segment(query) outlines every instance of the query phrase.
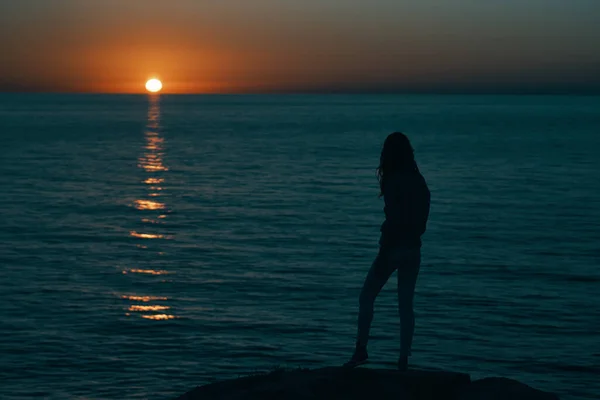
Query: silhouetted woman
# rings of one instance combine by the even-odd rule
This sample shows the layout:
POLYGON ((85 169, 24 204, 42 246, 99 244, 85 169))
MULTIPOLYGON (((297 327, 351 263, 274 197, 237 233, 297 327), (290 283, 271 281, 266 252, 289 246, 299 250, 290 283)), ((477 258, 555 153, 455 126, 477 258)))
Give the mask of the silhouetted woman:
POLYGON ((366 363, 368 358, 367 345, 372 318, 374 302, 380 291, 394 271, 398 270, 398 303, 401 329, 400 334, 400 355, 397 366, 401 370, 406 370, 411 349, 414 327, 413 297, 421 259, 421 236, 425 231, 430 209, 430 193, 426 183, 417 166, 412 147, 407 137, 398 131, 389 135, 384 143, 377 172, 380 186, 380 197, 383 196, 385 219, 380 230, 379 251, 366 277, 359 299, 358 331, 355 351, 351 359, 344 365, 351 367, 366 363))

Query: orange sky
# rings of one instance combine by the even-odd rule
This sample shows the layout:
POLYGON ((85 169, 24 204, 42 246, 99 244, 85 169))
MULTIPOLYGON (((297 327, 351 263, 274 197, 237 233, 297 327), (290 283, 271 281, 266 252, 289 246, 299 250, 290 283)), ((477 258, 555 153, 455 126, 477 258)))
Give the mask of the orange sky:
POLYGON ((433 1, 383 0, 338 2, 331 0, 292 2, 271 0, 206 2, 189 0, 154 1, 128 0, 20 0, 0 3, 0 46, 3 56, 0 66, 0 91, 59 91, 133 93, 143 92, 146 79, 156 76, 163 80, 165 92, 177 93, 362 90, 430 90, 456 88, 563 87, 600 86, 600 79, 594 71, 600 70, 600 30, 596 17, 600 16, 600 2, 587 0, 560 1, 508 0, 494 5, 468 0, 433 1))

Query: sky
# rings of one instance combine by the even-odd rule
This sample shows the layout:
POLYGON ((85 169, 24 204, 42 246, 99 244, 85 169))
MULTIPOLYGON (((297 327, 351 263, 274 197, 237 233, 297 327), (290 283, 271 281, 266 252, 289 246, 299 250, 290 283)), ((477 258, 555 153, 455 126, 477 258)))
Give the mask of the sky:
POLYGON ((0 91, 142 93, 146 79, 157 77, 163 81, 165 93, 353 92, 600 92, 600 0, 152 0, 0 0, 0 91))

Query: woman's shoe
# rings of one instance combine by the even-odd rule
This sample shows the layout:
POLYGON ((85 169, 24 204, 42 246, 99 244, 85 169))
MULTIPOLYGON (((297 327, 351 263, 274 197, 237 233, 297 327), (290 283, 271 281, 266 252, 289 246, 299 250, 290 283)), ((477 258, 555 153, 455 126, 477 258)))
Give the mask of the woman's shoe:
POLYGON ((398 365, 397 363, 398 369, 398 370, 402 372, 406 372, 408 369, 408 356, 401 356, 398 360, 398 365))
POLYGON ((361 346, 356 348, 354 353, 350 360, 343 365, 344 367, 349 368, 353 368, 360 365, 364 364, 368 362, 368 354, 366 348, 361 346))

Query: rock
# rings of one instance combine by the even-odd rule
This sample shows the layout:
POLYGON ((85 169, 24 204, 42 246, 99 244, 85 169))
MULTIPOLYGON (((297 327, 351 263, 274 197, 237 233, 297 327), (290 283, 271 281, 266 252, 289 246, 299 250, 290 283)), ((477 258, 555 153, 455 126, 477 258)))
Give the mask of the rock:
POLYGON ((291 370, 277 370, 268 374, 251 376, 207 385, 196 388, 176 400, 333 400, 337 399, 352 400, 509 400, 559 400, 556 395, 531 388, 527 385, 514 380, 503 378, 487 378, 472 382, 468 374, 430 370, 413 370, 406 372, 392 370, 363 368, 347 369, 339 367, 332 367, 312 370, 305 369, 291 370))
POLYGON ((453 399, 457 394, 457 390, 471 382, 467 374, 441 371, 421 370, 402 372, 391 370, 362 368, 346 369, 339 367, 332 367, 313 370, 299 370, 287 371, 279 370, 269 374, 242 378, 203 386, 196 388, 176 400, 249 400, 254 399, 327 400, 339 399, 350 400, 406 400, 453 399))
POLYGON ((460 390, 458 396, 458 400, 558 400, 558 396, 554 394, 538 390, 515 380, 504 378, 487 378, 475 381, 460 390))

